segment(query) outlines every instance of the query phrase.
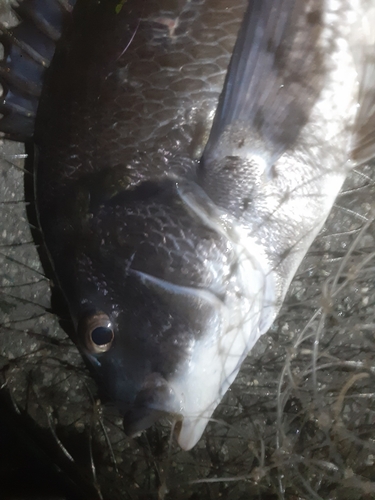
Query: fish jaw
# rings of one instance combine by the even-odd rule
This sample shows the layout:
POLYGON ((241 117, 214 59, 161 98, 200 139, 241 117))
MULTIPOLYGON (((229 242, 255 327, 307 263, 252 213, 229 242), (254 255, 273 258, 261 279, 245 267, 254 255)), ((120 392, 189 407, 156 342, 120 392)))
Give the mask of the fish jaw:
POLYGON ((261 270, 252 269, 242 277, 248 278, 248 288, 240 301, 223 306, 221 313, 222 321, 222 329, 219 335, 215 332, 208 332, 205 338, 196 343, 189 365, 184 372, 170 382, 173 392, 181 397, 182 421, 178 431, 177 440, 182 449, 188 450, 195 446, 201 437, 214 411, 233 382, 239 371, 242 363, 261 335, 266 332, 272 323, 275 315, 274 288, 271 277, 268 280, 266 274, 261 270))
MULTIPOLYGON (((269 328, 260 329, 260 320, 262 316, 262 305, 265 300, 265 290, 258 290, 250 304, 250 300, 242 300, 230 319, 230 307, 223 307, 222 313, 222 331, 218 336, 217 332, 207 332, 206 337, 195 344, 193 354, 189 364, 183 372, 176 378, 170 381, 170 385, 174 393, 180 397, 182 421, 178 431, 177 440, 182 449, 188 450, 195 446, 201 437, 213 413, 237 375, 243 361, 258 339, 269 328), (235 320, 237 324, 233 324, 230 320, 235 320), (226 325, 229 321, 232 325, 226 325)), ((258 278, 262 288, 265 286, 259 272, 258 278)), ((249 281, 254 282, 249 275, 249 281)))
POLYGON ((180 414, 181 410, 180 406, 180 402, 169 383, 158 373, 151 373, 144 382, 142 389, 137 395, 133 405, 123 416, 123 427, 126 434, 131 436, 136 434, 143 430, 147 429, 162 417, 169 414, 180 414))

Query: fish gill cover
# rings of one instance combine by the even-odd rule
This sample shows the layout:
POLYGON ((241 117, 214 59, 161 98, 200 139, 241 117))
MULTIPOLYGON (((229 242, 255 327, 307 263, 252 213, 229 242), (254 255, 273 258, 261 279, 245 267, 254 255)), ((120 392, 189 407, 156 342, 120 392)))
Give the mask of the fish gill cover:
MULTIPOLYGON (((138 437, 130 440, 123 435, 121 419, 115 411, 94 401, 95 389, 76 349, 59 327, 57 317, 49 310, 49 285, 41 269, 26 217, 23 186, 23 147, 3 141, 2 244, 1 348, 4 390, 9 391, 15 403, 58 443, 71 468, 58 456, 47 438, 25 424, 26 433, 33 438, 32 448, 45 451, 60 467, 69 486, 61 486, 66 498, 118 498, 309 498, 334 498, 353 499, 374 497, 374 396, 373 392, 374 322, 373 263, 374 251, 373 226, 374 173, 371 162, 353 170, 337 200, 328 222, 298 271, 277 320, 267 335, 262 337, 245 362, 238 377, 218 408, 203 437, 191 452, 182 452, 171 439, 169 421, 162 421, 138 437)), ((13 498, 18 485, 12 484, 5 492, 6 497, 13 498)), ((10 466, 3 462, 1 468, 2 478, 9 476, 10 466)), ((12 412, 2 399, 2 411, 5 416, 12 412)), ((15 415, 12 427, 17 428, 15 415)))

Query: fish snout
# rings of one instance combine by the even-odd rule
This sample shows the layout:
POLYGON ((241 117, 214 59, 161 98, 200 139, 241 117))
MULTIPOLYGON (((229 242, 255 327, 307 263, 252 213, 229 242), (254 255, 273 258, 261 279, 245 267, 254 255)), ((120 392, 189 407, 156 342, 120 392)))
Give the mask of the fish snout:
POLYGON ((172 388, 161 374, 157 373, 151 373, 146 379, 141 389, 138 393, 132 405, 131 409, 124 414, 123 421, 124 430, 127 435, 132 436, 148 428, 161 418, 168 415, 179 415, 181 412, 181 403, 172 388))

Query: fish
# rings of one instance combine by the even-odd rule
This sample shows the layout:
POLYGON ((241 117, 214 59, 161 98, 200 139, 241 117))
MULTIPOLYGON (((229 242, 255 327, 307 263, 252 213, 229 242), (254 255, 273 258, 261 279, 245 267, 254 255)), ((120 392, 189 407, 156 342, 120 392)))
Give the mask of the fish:
POLYGON ((178 444, 187 451, 199 441, 211 416, 235 378, 249 351, 274 322, 295 272, 326 219, 348 172, 374 158, 374 37, 370 27, 375 12, 369 0, 346 2, 313 0, 241 1, 176 1, 36 2, 24 0, 19 10, 25 21, 12 31, 2 29, 6 55, 0 73, 5 88, 0 129, 10 138, 32 141, 34 149, 35 201, 39 223, 58 285, 64 293, 75 328, 74 338, 106 398, 114 402, 123 416, 125 432, 132 435, 148 427, 165 414, 175 418, 178 444))

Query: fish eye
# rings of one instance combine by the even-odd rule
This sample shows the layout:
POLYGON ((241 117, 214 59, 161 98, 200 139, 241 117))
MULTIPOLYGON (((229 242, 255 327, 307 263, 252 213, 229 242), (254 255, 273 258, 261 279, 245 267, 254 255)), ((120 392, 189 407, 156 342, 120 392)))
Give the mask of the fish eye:
POLYGON ((112 344, 114 337, 114 332, 112 323, 108 315, 102 312, 98 312, 83 319, 79 326, 79 329, 82 334, 86 348, 92 353, 103 353, 108 351, 112 344))

